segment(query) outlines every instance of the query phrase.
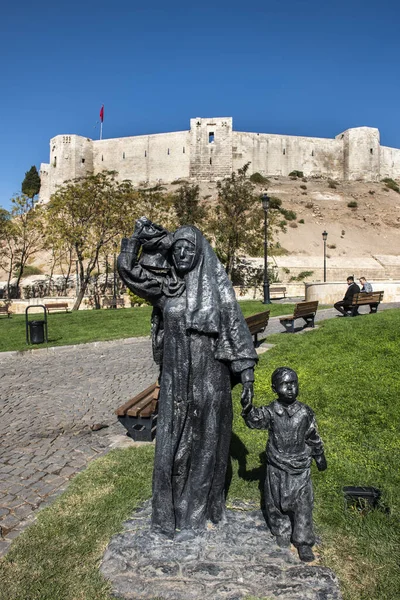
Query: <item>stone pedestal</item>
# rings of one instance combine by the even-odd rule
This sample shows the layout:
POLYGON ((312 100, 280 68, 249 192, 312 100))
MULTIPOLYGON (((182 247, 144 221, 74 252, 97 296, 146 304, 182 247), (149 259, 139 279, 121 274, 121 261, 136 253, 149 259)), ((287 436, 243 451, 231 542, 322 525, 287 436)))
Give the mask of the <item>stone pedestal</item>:
POLYGON ((341 600, 337 579, 331 570, 324 567, 309 565, 300 562, 295 549, 282 549, 277 546, 266 525, 261 511, 239 504, 227 511, 226 522, 217 526, 210 525, 204 536, 185 542, 175 542, 150 534, 150 503, 146 503, 124 526, 124 531, 112 539, 103 557, 101 571, 111 582, 114 596, 118 598, 141 600, 159 599, 166 600, 237 600, 250 596, 261 598, 288 600, 341 600))

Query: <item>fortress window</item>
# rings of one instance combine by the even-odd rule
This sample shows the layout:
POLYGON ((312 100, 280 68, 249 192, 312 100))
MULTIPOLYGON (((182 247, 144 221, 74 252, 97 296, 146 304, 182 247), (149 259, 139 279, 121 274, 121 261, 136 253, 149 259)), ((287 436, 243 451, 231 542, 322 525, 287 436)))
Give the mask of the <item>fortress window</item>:
POLYGON ((147 157, 147 151, 145 151, 144 156, 147 157))
POLYGON ((85 162, 85 158, 82 158, 81 161, 83 165, 85 162))
POLYGON ((314 154, 314 150, 313 149, 311 155, 313 158, 314 154))
POLYGON ((185 147, 183 147, 183 153, 185 153, 185 147))
POLYGON ((123 159, 125 159, 125 152, 123 152, 123 159))
POLYGON ((283 155, 287 154, 286 153, 286 149, 284 147, 283 151, 283 155))
POLYGON ((212 165, 212 159, 210 156, 210 165, 212 165))
POLYGON ((209 132, 209 143, 214 143, 214 132, 209 132))
POLYGON ((102 154, 101 159, 102 162, 104 159, 102 154))
POLYGON ((373 155, 373 148, 370 148, 370 154, 373 155))
POLYGON ((54 156, 53 163, 53 167, 56 167, 57 165, 57 158, 58 157, 54 156))
POLYGON ((167 154, 169 155, 170 154, 170 150, 168 147, 167 154))

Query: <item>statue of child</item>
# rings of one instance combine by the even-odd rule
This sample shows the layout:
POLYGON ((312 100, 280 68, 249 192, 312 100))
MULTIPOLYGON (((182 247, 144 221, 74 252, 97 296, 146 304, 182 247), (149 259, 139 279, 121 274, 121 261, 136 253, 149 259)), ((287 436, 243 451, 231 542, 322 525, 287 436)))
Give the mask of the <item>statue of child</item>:
POLYGON ((269 433, 266 451, 267 465, 265 485, 265 503, 267 522, 279 546, 288 547, 291 541, 297 547, 300 559, 306 563, 315 559, 312 548, 315 542, 312 519, 313 493, 310 471, 311 461, 315 459, 318 468, 321 472, 327 468, 322 441, 318 433, 313 410, 297 400, 298 390, 298 378, 295 371, 287 367, 280 367, 274 371, 271 378, 273 391, 279 396, 269 405, 258 408, 254 407, 248 397, 242 396, 242 415, 248 427, 258 429, 267 429, 269 433))

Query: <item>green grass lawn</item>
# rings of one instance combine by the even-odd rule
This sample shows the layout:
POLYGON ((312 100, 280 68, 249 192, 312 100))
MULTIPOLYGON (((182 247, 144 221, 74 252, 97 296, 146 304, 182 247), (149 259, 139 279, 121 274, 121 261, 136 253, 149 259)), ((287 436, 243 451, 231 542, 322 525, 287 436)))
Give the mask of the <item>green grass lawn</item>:
MULTIPOLYGON (((399 398, 400 330, 400 310, 391 310, 354 319, 334 319, 320 323, 318 329, 299 335, 276 335, 270 337, 276 345, 261 356, 256 372, 256 405, 267 404, 274 398, 269 384, 271 373, 277 366, 288 365, 298 371, 300 384, 300 400, 310 405, 315 412, 326 451, 328 470, 321 473, 313 467, 316 528, 322 542, 317 549, 320 563, 332 567, 340 579, 344 600, 394 600, 400 597, 400 575, 398 565, 400 550, 399 492, 400 488, 400 402, 399 398), (382 489, 382 502, 390 511, 375 510, 364 514, 345 507, 341 489, 346 485, 370 485, 382 489)), ((74 479, 65 493, 38 516, 37 522, 15 540, 8 555, 0 561, 0 598, 8 600, 111 600, 108 584, 99 576, 98 565, 110 537, 141 501, 150 496, 153 446, 114 451, 90 464, 88 468, 74 479)), ((246 428, 240 416, 240 389, 234 389, 234 435, 232 443, 232 475, 228 499, 259 500, 259 486, 267 434, 246 428)))
MULTIPOLYGON (((69 313, 51 313, 48 317, 48 331, 49 343, 30 346, 26 345, 26 338, 25 315, 15 315, 10 318, 0 317, 0 352, 16 350, 23 351, 29 348, 42 348, 47 346, 55 346, 77 344, 95 341, 102 341, 150 335, 150 318, 152 309, 148 306, 114 310, 93 310, 77 311, 69 313)), ((289 314, 294 308, 294 304, 272 304, 267 307, 260 301, 241 301, 240 304, 246 317, 266 309, 271 311, 271 316, 289 314)), ((42 315, 29 312, 29 320, 43 319, 42 315)))

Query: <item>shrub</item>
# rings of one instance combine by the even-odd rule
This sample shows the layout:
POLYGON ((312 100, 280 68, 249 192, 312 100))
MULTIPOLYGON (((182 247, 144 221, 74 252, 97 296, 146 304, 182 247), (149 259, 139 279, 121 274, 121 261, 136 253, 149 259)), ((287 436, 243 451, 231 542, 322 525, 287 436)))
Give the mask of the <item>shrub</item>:
POLYGON ((297 216, 295 212, 291 210, 283 209, 282 207, 281 212, 281 214, 284 216, 287 221, 292 221, 296 220, 297 216))
POLYGON ((290 277, 289 281, 296 281, 300 282, 314 274, 314 271, 302 271, 304 272, 300 272, 297 276, 294 276, 290 277))
POLYGON ((269 207, 272 209, 280 209, 282 202, 279 198, 272 196, 270 198, 269 207))
MULTIPOLYGON (((33 265, 26 265, 24 268, 23 273, 23 277, 28 277, 34 275, 39 275, 43 274, 43 271, 39 268, 33 265)), ((15 274, 17 277, 19 274, 19 268, 15 274)))
POLYGON ((305 205, 307 207, 305 208, 312 209, 313 207, 313 203, 309 202, 305 205))
POLYGON ((328 182, 328 187, 332 189, 336 189, 337 187, 337 185, 335 181, 329 179, 328 182))
POLYGON ((357 208, 358 204, 356 201, 350 201, 347 205, 347 207, 352 208, 357 208))
POLYGON ((385 178, 381 180, 386 184, 386 187, 397 192, 398 193, 400 193, 400 188, 398 184, 391 178, 385 178))
POLYGON ((304 195, 307 195, 307 192, 303 192, 300 194, 304 195))
POLYGON ((302 171, 297 170, 293 170, 293 171, 289 173, 289 177, 302 178, 304 177, 304 175, 302 171))
POLYGON ((287 226, 287 221, 285 220, 281 220, 279 223, 279 227, 283 229, 287 226))
POLYGON ((253 183, 257 184, 261 184, 265 185, 270 183, 269 182, 268 178, 267 178, 258 172, 254 172, 250 177, 250 181, 253 183))
POLYGON ((304 190, 308 189, 307 188, 307 186, 303 184, 304 185, 300 185, 300 188, 304 190))
POLYGON ((285 274, 289 274, 290 273, 290 269, 286 267, 283 267, 283 270, 285 274))
POLYGON ((306 177, 303 177, 302 180, 303 182, 307 182, 308 181, 306 177))
POLYGON ((142 298, 133 293, 132 291, 128 289, 128 294, 130 301, 131 307, 136 306, 149 305, 150 303, 142 298))
POLYGON ((336 244, 327 244, 327 247, 330 249, 334 249, 336 248, 336 244))
POLYGON ((270 248, 269 252, 271 256, 280 256, 289 254, 289 251, 285 248, 281 246, 279 242, 278 242, 270 248))
POLYGON ((300 224, 304 224, 305 223, 304 219, 300 219, 299 222, 300 224))
POLYGON ((375 193, 375 191, 373 190, 369 190, 369 192, 367 192, 371 195, 374 195, 375 193))

